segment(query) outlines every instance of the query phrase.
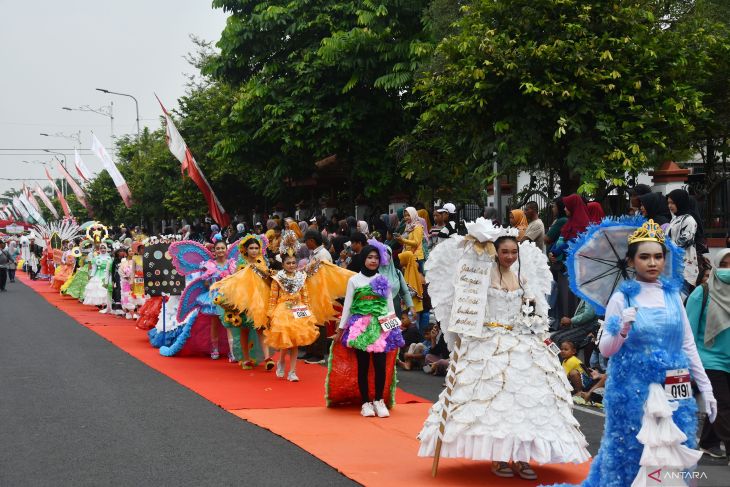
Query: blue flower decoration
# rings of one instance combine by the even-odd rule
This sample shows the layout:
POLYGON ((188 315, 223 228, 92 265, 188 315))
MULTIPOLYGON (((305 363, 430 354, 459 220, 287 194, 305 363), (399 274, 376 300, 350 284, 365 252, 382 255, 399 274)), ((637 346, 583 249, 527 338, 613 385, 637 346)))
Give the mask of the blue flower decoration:
POLYGON ((641 290, 641 286, 637 281, 633 279, 629 279, 622 282, 620 286, 619 285, 619 290, 628 298, 634 298, 639 294, 641 290))
POLYGON ((605 331, 611 336, 616 336, 620 332, 621 326, 621 320, 619 316, 613 315, 608 318, 605 323, 605 331))
POLYGON ((370 283, 371 287, 376 294, 384 298, 390 297, 390 284, 388 280, 385 276, 377 275, 370 283))

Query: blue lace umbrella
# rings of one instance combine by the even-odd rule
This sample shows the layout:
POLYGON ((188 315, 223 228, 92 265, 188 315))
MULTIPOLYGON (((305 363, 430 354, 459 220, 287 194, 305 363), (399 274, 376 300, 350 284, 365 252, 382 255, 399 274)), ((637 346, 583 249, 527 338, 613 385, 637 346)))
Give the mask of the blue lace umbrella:
MULTIPOLYGON (((625 259, 628 248, 628 237, 646 221, 642 216, 634 217, 607 218, 597 225, 592 225, 571 244, 568 252, 567 265, 571 289, 594 308, 598 315, 603 315, 609 299, 623 281, 634 277, 634 270, 628 267, 625 259)), ((667 239, 668 253, 663 278, 675 279, 677 271, 681 275, 682 251, 667 239)))

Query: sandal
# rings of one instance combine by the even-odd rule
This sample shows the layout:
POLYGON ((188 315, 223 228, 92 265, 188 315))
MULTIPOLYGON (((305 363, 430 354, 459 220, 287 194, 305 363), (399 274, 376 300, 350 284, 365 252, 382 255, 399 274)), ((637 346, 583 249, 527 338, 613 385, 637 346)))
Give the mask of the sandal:
POLYGON ((514 471, 507 462, 493 462, 491 469, 493 474, 499 477, 506 478, 510 478, 514 476, 514 471))
POLYGON ((537 475, 528 462, 513 462, 513 466, 514 466, 517 473, 522 479, 529 480, 537 480, 537 475))
POLYGON ((272 357, 269 357, 264 360, 265 368, 266 371, 271 371, 275 367, 275 363, 272 357))
POLYGON ((243 361, 241 364, 241 368, 244 370, 250 370, 254 368, 257 365, 255 360, 251 359, 249 360, 243 361))

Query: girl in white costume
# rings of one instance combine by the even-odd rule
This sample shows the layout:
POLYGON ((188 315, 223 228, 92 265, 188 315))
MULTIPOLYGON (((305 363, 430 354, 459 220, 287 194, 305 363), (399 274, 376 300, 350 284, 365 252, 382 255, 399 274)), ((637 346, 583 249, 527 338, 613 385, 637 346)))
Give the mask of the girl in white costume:
POLYGON ((480 219, 467 225, 469 235, 450 239, 436 247, 426 266, 432 303, 451 348, 451 365, 447 374, 447 387, 432 408, 419 437, 421 444, 419 456, 434 456, 438 448, 441 456, 493 461, 492 470, 496 476, 511 477, 516 473, 527 480, 538 477, 527 462, 548 463, 585 462, 589 457, 585 439, 573 414, 570 387, 557 356, 544 341, 549 337, 545 295, 549 292, 552 278, 544 255, 530 241, 517 245, 515 230, 494 227, 490 220, 480 219))

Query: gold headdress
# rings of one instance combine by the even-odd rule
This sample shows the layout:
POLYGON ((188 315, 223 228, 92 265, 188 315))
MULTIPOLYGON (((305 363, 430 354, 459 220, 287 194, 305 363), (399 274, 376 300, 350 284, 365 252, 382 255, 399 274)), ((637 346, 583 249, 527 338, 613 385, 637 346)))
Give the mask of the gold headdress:
POLYGON ((296 256, 296 254, 301 245, 298 240, 296 235, 293 231, 289 230, 284 230, 281 235, 281 241, 279 249, 279 252, 283 257, 288 256, 296 256))
POLYGON ((640 242, 656 242, 661 244, 665 244, 665 236, 661 226, 651 219, 646 222, 632 234, 628 238, 629 245, 640 242))
POLYGON ((255 240, 261 248, 261 252, 264 253, 265 251, 265 245, 260 236, 253 234, 247 234, 246 236, 242 237, 238 245, 240 253, 246 255, 246 248, 248 241, 255 240))

